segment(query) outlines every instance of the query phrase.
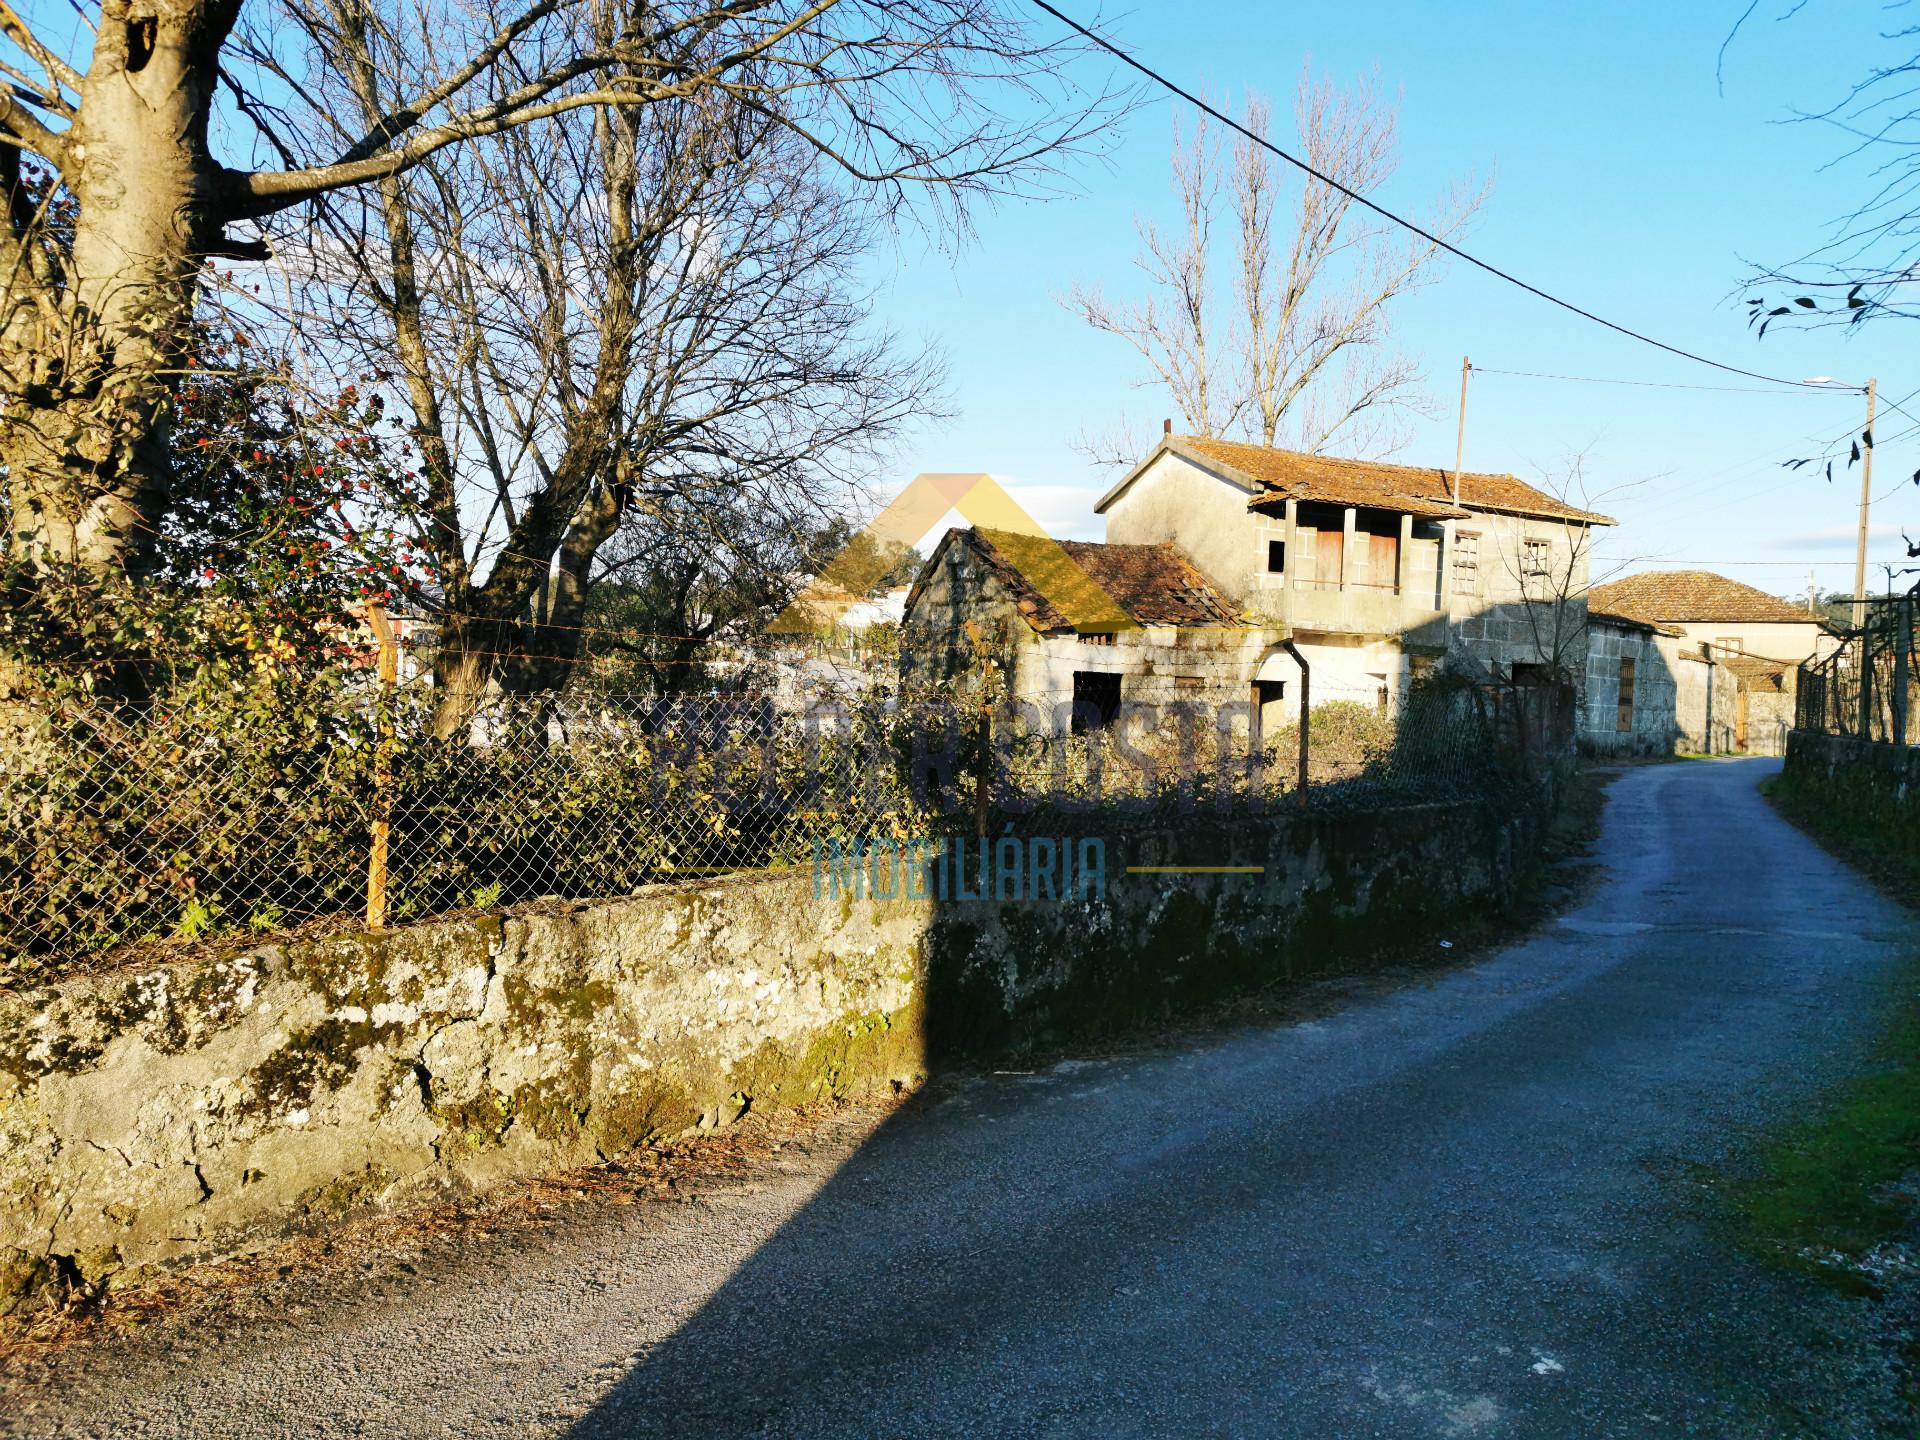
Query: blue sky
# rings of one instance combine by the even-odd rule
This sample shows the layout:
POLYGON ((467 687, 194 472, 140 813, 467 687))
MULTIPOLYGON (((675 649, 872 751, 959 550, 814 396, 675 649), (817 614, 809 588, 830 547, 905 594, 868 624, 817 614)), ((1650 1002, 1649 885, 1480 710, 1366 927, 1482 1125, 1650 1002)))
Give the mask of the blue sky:
MULTIPOLYGON (((1346 79, 1369 70, 1402 95, 1400 170, 1377 199, 1418 215, 1456 177, 1493 174, 1496 187, 1464 243, 1472 252, 1595 311, 1680 346, 1771 374, 1878 380, 1895 401, 1920 386, 1911 324, 1751 337, 1738 290, 1749 260, 1788 260, 1814 245, 1867 183, 1859 162, 1825 169, 1845 142, 1832 128, 1777 123, 1794 108, 1828 104, 1881 53, 1879 7, 1824 0, 1777 24, 1787 0, 1766 0, 1729 47, 1720 92, 1715 57, 1744 0, 1695 0, 1683 5, 1150 4, 1112 21, 1110 34, 1182 84, 1269 93, 1284 116, 1303 59, 1346 79)), ((958 419, 914 436, 901 457, 901 481, 921 470, 987 470, 1008 483, 1057 534, 1101 537, 1091 506, 1106 478, 1070 448, 1076 434, 1131 416, 1144 435, 1172 410, 1122 342, 1091 332, 1056 302, 1074 281, 1102 281, 1117 295, 1133 285, 1134 212, 1166 213, 1172 100, 1156 101, 1128 118, 1109 161, 1077 169, 1069 199, 1002 204, 977 216, 977 236, 955 255, 907 241, 882 299, 890 324, 940 341, 950 358, 958 419)), ((1590 385, 1477 374, 1468 407, 1466 465, 1541 479, 1581 451, 1601 507, 1622 521, 1597 550, 1632 567, 1706 565, 1773 591, 1804 591, 1810 564, 1824 589, 1850 588, 1858 472, 1829 484, 1779 467, 1861 420, 1860 397, 1590 385)), ((1751 384, 1619 338, 1455 262, 1435 285, 1398 303, 1394 325, 1401 347, 1421 361, 1435 411, 1396 459, 1451 464, 1460 357, 1471 354, 1476 367, 1736 388, 1751 384)), ((1876 468, 1874 559, 1901 558, 1900 526, 1920 537, 1920 488, 1896 483, 1920 466, 1919 435, 1880 447, 1876 468)))

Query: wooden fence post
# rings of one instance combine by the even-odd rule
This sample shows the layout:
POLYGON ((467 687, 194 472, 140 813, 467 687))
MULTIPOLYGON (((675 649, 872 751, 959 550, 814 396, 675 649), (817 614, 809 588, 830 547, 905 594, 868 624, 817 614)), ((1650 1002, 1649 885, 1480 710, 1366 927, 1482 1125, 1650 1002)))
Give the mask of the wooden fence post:
POLYGON ((367 617, 378 644, 377 674, 380 687, 375 710, 374 794, 366 893, 366 925, 371 930, 381 930, 386 924, 391 801, 392 723, 391 700, 397 677, 397 649, 393 628, 378 599, 367 601, 367 617))
POLYGON ((1258 808, 1263 792, 1264 739, 1259 681, 1249 682, 1248 765, 1248 795, 1250 808, 1258 808))
POLYGON ((983 702, 977 722, 978 757, 975 776, 975 816, 977 837, 984 839, 988 834, 989 812, 990 771, 992 763, 992 712, 990 706, 983 702))

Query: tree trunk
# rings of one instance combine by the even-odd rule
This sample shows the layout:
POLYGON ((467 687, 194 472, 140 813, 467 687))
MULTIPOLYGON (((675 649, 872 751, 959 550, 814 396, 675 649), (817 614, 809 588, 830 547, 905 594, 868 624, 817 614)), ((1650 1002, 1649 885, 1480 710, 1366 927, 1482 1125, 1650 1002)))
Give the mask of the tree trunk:
POLYGON ((13 523, 8 552, 37 570, 76 568, 85 578, 141 577, 150 571, 169 492, 169 421, 204 257, 220 248, 219 189, 224 172, 207 155, 207 122, 218 52, 238 12, 235 0, 107 0, 81 94, 78 118, 57 145, 61 177, 78 205, 71 251, 54 294, 41 284, 30 323, 15 312, 0 340, 7 395, 0 431, 0 464, 7 472, 13 523))

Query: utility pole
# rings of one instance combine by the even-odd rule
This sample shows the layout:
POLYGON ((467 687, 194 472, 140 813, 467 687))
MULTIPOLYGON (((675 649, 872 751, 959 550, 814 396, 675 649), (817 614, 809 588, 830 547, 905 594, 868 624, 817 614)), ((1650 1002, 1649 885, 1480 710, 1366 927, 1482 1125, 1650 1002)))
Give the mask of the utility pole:
POLYGON ((1858 526, 1852 619, 1855 630, 1863 629, 1866 622, 1866 576, 1873 449, 1872 437, 1877 393, 1877 379, 1870 378, 1866 386, 1866 418, 1858 526))
POLYGON ((1818 609, 1817 598, 1817 587, 1815 571, 1810 566, 1808 578, 1807 605, 1809 613, 1817 613, 1818 609))
POLYGON ((1459 503, 1460 480, 1463 462, 1465 409, 1467 400, 1468 384, 1471 369, 1470 358, 1463 356, 1461 371, 1461 390, 1456 439, 1456 462, 1452 477, 1450 500, 1456 508, 1459 503))

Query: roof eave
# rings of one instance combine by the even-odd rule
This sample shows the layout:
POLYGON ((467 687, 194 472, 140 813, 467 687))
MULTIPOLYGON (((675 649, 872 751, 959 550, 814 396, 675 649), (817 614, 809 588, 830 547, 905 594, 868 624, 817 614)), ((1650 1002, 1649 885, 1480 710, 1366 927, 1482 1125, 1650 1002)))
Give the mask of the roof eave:
POLYGON ((1185 443, 1182 437, 1169 435, 1163 437, 1153 450, 1097 501, 1093 507, 1095 513, 1104 514, 1109 506, 1160 457, 1166 454, 1174 454, 1198 468, 1243 490, 1257 492, 1262 488, 1260 483, 1236 467, 1200 452, 1185 443))
POLYGON ((1560 513, 1537 508, 1475 501, 1463 501, 1469 511, 1499 514, 1551 521, 1570 522, 1593 526, 1615 526, 1619 523, 1615 518, 1594 512, 1579 511, 1570 507, 1560 513))

